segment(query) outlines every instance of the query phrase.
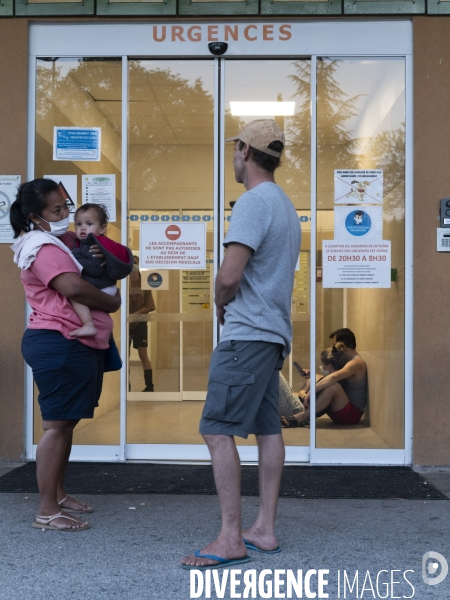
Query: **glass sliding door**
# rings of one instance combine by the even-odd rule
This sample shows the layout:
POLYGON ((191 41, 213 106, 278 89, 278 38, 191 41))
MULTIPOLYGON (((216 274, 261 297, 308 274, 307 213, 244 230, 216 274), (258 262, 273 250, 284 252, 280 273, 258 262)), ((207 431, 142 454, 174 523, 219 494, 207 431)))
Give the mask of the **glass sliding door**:
MULTIPOLYGON (((355 449, 353 462, 358 462, 358 449, 403 449, 405 445, 405 234, 405 60, 400 58, 360 59, 323 58, 317 60, 317 264, 322 277, 316 284, 316 360, 319 367, 321 350, 331 347, 330 334, 341 327, 349 328, 356 335, 357 351, 368 366, 367 398, 362 419, 356 424, 338 424, 326 414, 316 420, 316 448, 355 449)), ((340 383, 357 405, 364 401, 353 396, 352 378, 340 383)))
POLYGON ((212 297, 215 223, 213 218, 214 204, 214 63, 213 59, 200 61, 178 60, 129 60, 129 154, 128 243, 135 256, 139 258, 141 225, 154 223, 175 224, 204 223, 206 228, 206 268, 201 270, 187 269, 142 269, 129 279, 129 304, 128 327, 130 339, 128 367, 127 422, 126 444, 202 444, 203 440, 198 433, 198 423, 206 394, 208 366, 213 342, 213 301, 212 297), (152 310, 146 313, 145 301, 152 310))
MULTIPOLYGON (((131 336, 128 376, 127 413, 127 444, 204 444, 198 433, 198 423, 206 393, 208 368, 213 339, 213 265, 219 266, 221 256, 214 256, 214 236, 218 235, 214 212, 213 174, 219 160, 214 148, 214 127, 223 122, 222 139, 232 136, 251 120, 261 117, 274 118, 286 132, 287 142, 282 166, 276 173, 276 180, 291 197, 303 228, 303 240, 292 298, 293 344, 295 359, 307 366, 310 351, 309 326, 310 144, 310 60, 279 60, 175 61, 155 61, 133 60, 129 62, 129 245, 138 257, 142 223, 206 222, 207 238, 207 269, 203 271, 171 270, 159 272, 141 268, 137 283, 143 294, 152 294, 155 310, 145 315, 135 313, 131 296, 128 320, 131 336), (133 331, 146 326, 147 348, 136 348, 133 331), (222 99, 223 113, 214 115, 214 93, 222 99), (157 273, 165 281, 158 287, 147 281, 157 273), (146 372, 151 364, 153 390, 147 389, 146 372), (219 66, 222 72, 221 83, 214 92, 214 68, 218 80, 219 66)), ((233 202, 245 191, 242 185, 236 183, 232 164, 233 144, 223 146, 223 200, 216 209, 226 234, 233 202)), ((303 461, 308 456, 309 430, 285 430, 286 444, 293 447, 304 446, 303 461)), ((282 374, 295 391, 304 382, 292 368, 292 361, 288 359, 282 374)), ((255 438, 238 441, 240 446, 255 446, 255 438)), ((257 454, 246 453, 245 457, 254 460, 257 454)), ((293 407, 297 400, 292 393, 293 407)))
MULTIPOLYGON (((244 55, 215 58, 205 55, 128 58, 81 58, 75 48, 72 58, 38 58, 31 70, 37 84, 29 96, 36 107, 30 165, 34 159, 34 177, 53 177, 59 182, 73 210, 83 202, 83 176, 115 176, 115 216, 109 224, 107 236, 130 247, 137 263, 131 276, 119 284, 127 307, 113 315, 115 341, 125 349, 123 371, 106 374, 102 396, 94 419, 80 422, 74 433, 74 459, 209 460, 209 453, 197 430, 206 394, 210 356, 220 337, 214 310, 214 278, 225 252, 223 244, 235 202, 246 190, 234 180, 233 145, 223 141, 237 134, 250 120, 273 117, 286 133, 286 148, 274 178, 292 200, 302 229, 302 242, 292 293, 293 350, 280 373, 291 390, 291 416, 300 410, 297 394, 307 381, 294 369, 294 361, 320 379, 320 351, 331 347, 330 333, 348 327, 356 336, 357 350, 368 366, 367 396, 361 420, 354 424, 338 423, 327 410, 305 427, 282 429, 288 462, 400 464, 408 455, 411 434, 410 369, 405 318, 413 320, 408 288, 412 257, 406 258, 412 232, 408 231, 409 134, 408 57, 362 57, 366 43, 359 40, 354 57, 305 55, 286 59, 277 45, 278 58, 244 55), (174 231, 184 225, 201 224, 205 234, 205 264, 199 269, 171 265, 148 267, 140 260, 142 235, 154 223, 174 231), (100 128, 102 139, 100 161, 54 160, 54 127, 100 128)), ((27 450, 31 458, 42 433, 36 392, 29 382, 27 450)), ((254 438, 237 440, 241 457, 250 462, 258 460, 254 438)), ((320 394, 311 402, 320 404, 320 394)))
MULTIPOLYGON (((73 217, 76 207, 81 205, 83 177, 91 175, 103 175, 115 180, 116 197, 106 234, 115 241, 121 242, 121 165, 122 161, 121 150, 122 133, 121 128, 122 100, 122 59, 84 58, 37 58, 36 71, 36 102, 35 159, 34 176, 54 179, 60 185, 71 211, 72 230, 74 230, 73 217), (101 142, 100 161, 69 160, 54 160, 54 127, 81 128, 101 128, 101 142)), ((74 432, 74 444, 80 446, 118 446, 120 435, 120 395, 119 390, 120 372, 105 373, 102 394, 93 419, 80 421, 74 432)), ((34 423, 33 444, 37 444, 42 436, 41 418, 37 400, 38 389, 34 388, 34 423)), ((113 314, 115 339, 119 348, 121 339, 120 320, 120 311, 113 314)), ((123 294, 127 286, 119 282, 123 294)))
MULTIPOLYGON (((309 366, 310 344, 310 316, 309 312, 310 280, 309 266, 310 250, 310 186, 311 152, 310 105, 311 101, 310 60, 299 59, 295 60, 225 60, 225 139, 234 136, 250 121, 260 118, 273 118, 285 132, 286 146, 282 159, 282 166, 275 171, 275 179, 291 199, 297 211, 297 215, 302 227, 302 243, 298 266, 295 275, 292 303, 293 341, 291 354, 284 364, 282 374, 293 391, 289 403, 290 417, 297 411, 299 404, 296 394, 305 381, 292 366, 292 360, 296 361, 305 368, 309 366)), ((234 144, 225 144, 224 185, 225 234, 230 217, 232 204, 245 191, 243 186, 235 181, 233 166, 234 144)), ((304 446, 305 450, 302 454, 297 449, 289 456, 291 460, 305 460, 309 452, 309 429, 283 429, 285 444, 293 447, 304 446)), ((246 441, 238 439, 240 445, 247 443, 254 444, 254 438, 246 441)))

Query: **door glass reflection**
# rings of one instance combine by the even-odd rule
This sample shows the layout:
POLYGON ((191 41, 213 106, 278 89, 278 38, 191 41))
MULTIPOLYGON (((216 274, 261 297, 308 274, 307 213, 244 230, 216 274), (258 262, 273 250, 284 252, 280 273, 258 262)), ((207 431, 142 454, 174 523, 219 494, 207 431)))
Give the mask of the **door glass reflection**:
POLYGON ((139 258, 141 223, 204 223, 206 227, 206 270, 169 269, 141 269, 137 291, 152 297, 154 310, 130 311, 128 318, 130 337, 130 350, 128 368, 127 422, 127 442, 134 444, 199 444, 204 442, 198 432, 198 425, 206 393, 208 367, 212 346, 212 291, 215 225, 213 220, 214 128, 214 61, 164 60, 160 61, 130 60, 129 65, 129 218, 128 239, 134 255, 139 258), (142 337, 133 333, 138 326, 142 331, 142 337))
MULTIPOLYGON (((348 328, 356 335, 357 351, 367 365, 368 376, 367 395, 355 390, 363 377, 355 368, 355 362, 348 362, 352 371, 348 379, 340 380, 333 395, 326 389, 317 398, 318 406, 329 412, 316 420, 317 431, 316 442, 318 448, 404 448, 404 292, 405 258, 404 252, 405 214, 405 67, 403 59, 343 60, 326 58, 317 61, 317 263, 321 276, 316 285, 316 311, 317 364, 320 365, 320 351, 331 346, 329 334, 341 328, 348 328), (376 250, 387 243, 391 248, 391 259, 376 250), (336 263, 328 249, 326 240, 334 240, 336 263), (338 401, 343 388, 351 405, 338 401), (360 421, 355 406, 364 411, 360 421)), ((353 352, 344 355, 346 361, 353 358, 353 352)))
MULTIPOLYGON (((282 373, 286 381, 285 392, 288 396, 288 401, 282 413, 290 418, 297 411, 298 400, 294 395, 305 382, 291 365, 294 359, 306 368, 309 364, 310 342, 310 274, 309 270, 310 250, 310 134, 310 60, 304 60, 227 60, 225 75, 225 139, 234 136, 249 122, 258 118, 274 118, 285 132, 286 144, 282 159, 282 165, 275 173, 275 180, 289 196, 295 207, 302 226, 302 243, 298 266, 295 275, 292 303, 293 340, 291 356, 285 361, 282 373)), ((244 187, 235 181, 232 159, 234 148, 233 144, 225 144, 225 231, 230 218, 231 209, 230 204, 237 200, 244 191, 244 187)), ((309 446, 309 429, 283 429, 284 442, 290 446, 309 446)))
MULTIPOLYGON (((117 242, 121 243, 121 153, 122 71, 122 59, 84 58, 50 58, 37 60, 36 71, 36 124, 35 177, 40 178, 50 175, 65 187, 67 201, 73 213, 82 200, 82 175, 106 174, 115 176, 116 200, 116 218, 110 218, 106 235, 117 242), (54 127, 100 127, 102 140, 100 161, 91 162, 85 161, 53 160, 53 143, 54 127), (70 188, 66 182, 68 178, 70 182, 76 182, 70 188)), ((74 445, 118 445, 120 436, 120 395, 119 390, 120 372, 111 372, 104 375, 102 394, 93 419, 81 420, 74 432, 74 445)), ((38 443, 42 435, 40 412, 37 402, 38 391, 34 388, 34 444, 38 443)), ((121 340, 120 325, 120 311, 113 314, 115 340, 119 348, 121 340)), ((119 281, 118 286, 123 292, 125 284, 119 281)))

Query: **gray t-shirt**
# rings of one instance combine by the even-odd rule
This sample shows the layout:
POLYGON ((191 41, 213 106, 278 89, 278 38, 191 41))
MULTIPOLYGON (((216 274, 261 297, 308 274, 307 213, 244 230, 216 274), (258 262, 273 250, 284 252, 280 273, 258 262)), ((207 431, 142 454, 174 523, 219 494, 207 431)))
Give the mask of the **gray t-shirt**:
POLYGON ((289 353, 292 336, 292 328, 290 320, 294 273, 300 250, 301 234, 299 219, 292 203, 280 187, 274 183, 264 182, 242 195, 233 208, 229 229, 224 242, 225 247, 234 241, 250 247, 253 251, 243 273, 240 286, 235 298, 226 306, 225 321, 220 341, 230 340, 263 341, 282 344, 284 348, 283 355, 284 359, 289 353))

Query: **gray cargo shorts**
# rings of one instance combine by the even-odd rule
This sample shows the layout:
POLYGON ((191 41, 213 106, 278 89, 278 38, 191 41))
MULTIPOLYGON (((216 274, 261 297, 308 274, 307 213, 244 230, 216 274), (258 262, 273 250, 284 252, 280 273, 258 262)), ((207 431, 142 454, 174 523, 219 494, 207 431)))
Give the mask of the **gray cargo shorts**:
POLYGON ((211 357, 207 395, 200 424, 200 434, 205 435, 227 435, 247 438, 249 434, 262 435, 273 435, 281 433, 280 419, 278 410, 279 388, 279 372, 283 365, 282 352, 284 348, 281 344, 261 341, 251 341, 233 340, 219 343, 211 357))

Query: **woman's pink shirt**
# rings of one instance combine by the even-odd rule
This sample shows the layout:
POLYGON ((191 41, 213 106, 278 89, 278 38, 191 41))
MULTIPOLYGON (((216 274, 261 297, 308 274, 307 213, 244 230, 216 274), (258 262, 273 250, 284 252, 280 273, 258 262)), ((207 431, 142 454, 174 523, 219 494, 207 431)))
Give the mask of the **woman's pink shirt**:
MULTIPOLYGON (((69 300, 54 289, 49 287, 49 283, 57 276, 64 273, 78 273, 77 267, 68 254, 53 244, 45 244, 39 251, 34 261, 29 269, 21 271, 21 279, 25 289, 26 298, 32 309, 28 324, 28 329, 41 329, 58 330, 66 339, 75 339, 69 336, 69 332, 83 325, 72 307, 69 300)), ((109 345, 109 339, 113 326, 113 321, 108 313, 90 308, 93 321, 97 329, 97 334, 92 337, 76 338, 82 343, 95 349, 106 349, 109 345)), ((72 246, 72 237, 63 236, 63 240, 68 246, 72 246)))

